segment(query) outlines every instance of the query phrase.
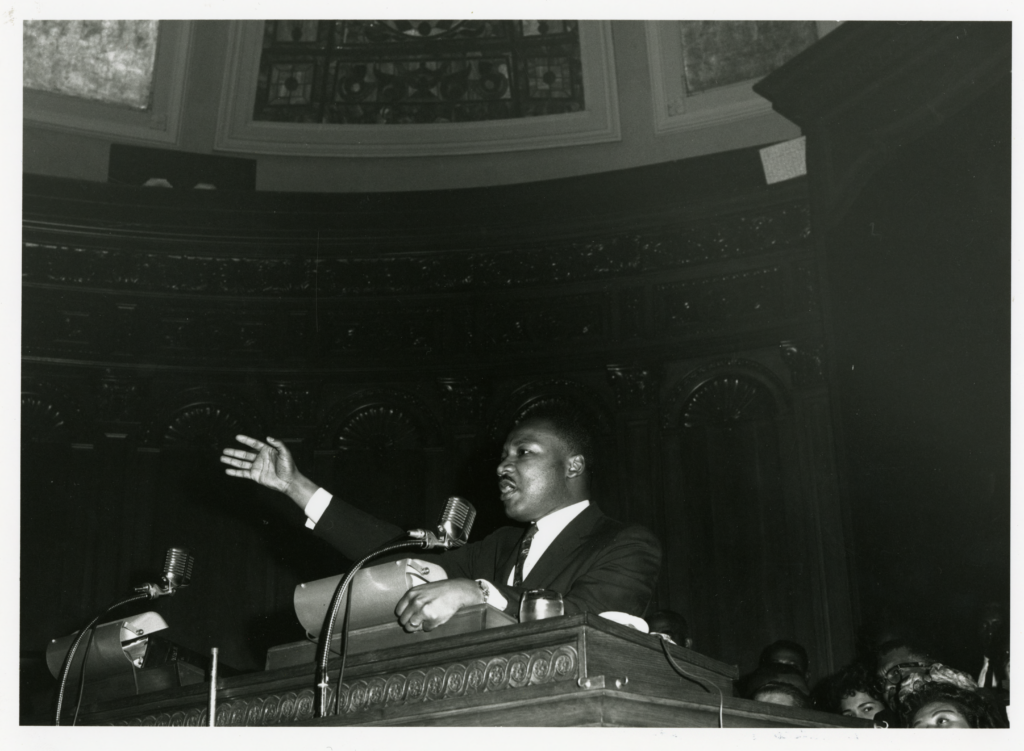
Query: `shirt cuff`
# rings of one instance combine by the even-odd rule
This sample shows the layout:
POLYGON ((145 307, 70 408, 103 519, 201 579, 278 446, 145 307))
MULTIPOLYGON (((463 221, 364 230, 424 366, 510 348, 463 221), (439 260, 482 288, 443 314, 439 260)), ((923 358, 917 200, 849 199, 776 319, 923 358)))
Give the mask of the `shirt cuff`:
POLYGON ((490 605, 499 610, 504 611, 508 604, 508 600, 504 596, 495 586, 488 581, 483 579, 476 579, 484 593, 484 600, 485 604, 490 605))
POLYGON ((321 487, 316 490, 310 498, 305 507, 304 511, 307 517, 305 525, 308 529, 313 529, 332 499, 333 495, 321 487))

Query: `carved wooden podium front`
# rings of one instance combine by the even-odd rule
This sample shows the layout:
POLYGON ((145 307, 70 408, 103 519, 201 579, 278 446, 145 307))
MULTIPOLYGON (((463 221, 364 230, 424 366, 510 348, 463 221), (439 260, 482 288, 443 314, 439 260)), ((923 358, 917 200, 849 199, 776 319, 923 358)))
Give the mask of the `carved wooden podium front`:
MULTIPOLYGON (((863 721, 733 698, 732 685, 738 669, 680 647, 668 646, 677 663, 700 682, 681 677, 665 658, 660 639, 625 627, 590 613, 460 634, 348 656, 340 695, 332 685, 328 705, 333 712, 323 719, 313 719, 313 664, 232 677, 219 682, 216 725, 221 726, 391 725, 717 727, 721 716, 726 727, 870 727, 863 721)), ((85 707, 80 725, 207 726, 208 683, 85 707)), ((340 663, 335 660, 330 673, 335 677, 340 663)))

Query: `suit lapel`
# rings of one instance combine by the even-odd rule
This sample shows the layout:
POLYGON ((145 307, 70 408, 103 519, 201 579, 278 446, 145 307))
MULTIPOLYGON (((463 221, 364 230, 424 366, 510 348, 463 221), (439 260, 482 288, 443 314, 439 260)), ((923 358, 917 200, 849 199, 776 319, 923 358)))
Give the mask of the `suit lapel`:
POLYGON ((569 564, 596 528, 603 515, 592 502, 588 507, 567 525, 540 557, 528 575, 524 579, 523 586, 529 588, 539 588, 567 569, 569 564))

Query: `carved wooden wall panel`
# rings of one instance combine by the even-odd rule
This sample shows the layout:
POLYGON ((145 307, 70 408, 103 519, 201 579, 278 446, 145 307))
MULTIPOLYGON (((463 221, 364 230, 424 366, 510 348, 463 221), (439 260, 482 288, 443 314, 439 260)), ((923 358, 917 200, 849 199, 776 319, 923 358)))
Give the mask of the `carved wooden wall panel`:
MULTIPOLYGON (((515 241, 496 231, 480 232, 476 248, 439 249, 429 234, 414 256, 411 232, 384 248, 354 234, 343 250, 341 230, 333 228, 319 260, 310 251, 308 232, 274 257, 284 241, 269 229, 265 244, 247 234, 215 233, 196 218, 199 237, 186 253, 170 228, 149 234, 112 222, 108 235, 40 221, 38 211, 25 223, 23 307, 23 460, 31 478, 22 493, 26 535, 44 499, 65 507, 115 498, 103 532, 118 562, 98 591, 79 592, 57 610, 24 594, 22 615, 40 626, 23 630, 23 650, 41 649, 32 634, 59 635, 77 628, 93 606, 159 565, 156 547, 190 537, 225 574, 167 604, 181 642, 200 650, 219 643, 226 662, 257 668, 261 647, 303 638, 289 605, 295 583, 336 573, 346 564, 302 529, 302 513, 272 493, 223 476, 216 449, 238 432, 286 439, 307 475, 369 509, 404 524, 430 523, 449 494, 466 495, 480 509, 475 537, 504 522, 494 483, 498 449, 512 422, 543 402, 569 402, 588 415, 600 443, 593 496, 611 516, 643 522, 659 532, 667 553, 657 605, 684 610, 702 635, 710 634, 708 581, 693 583, 693 560, 713 556, 714 529, 698 535, 704 499, 680 501, 693 470, 682 458, 684 417, 714 400, 690 398, 724 369, 741 380, 751 374, 791 422, 795 382, 812 378, 821 325, 805 198, 792 186, 758 190, 707 209, 647 216, 639 207, 626 211, 617 226, 515 241), (103 475, 89 458, 49 468, 45 448, 70 444, 117 448, 124 472, 103 475), (40 478, 49 470, 75 490, 54 494, 40 478), (77 487, 79 472, 90 477, 91 487, 77 487)), ((773 620, 719 624, 736 630, 734 639, 697 645, 713 657, 739 662, 736 645, 787 637, 817 640, 833 625, 802 617, 794 605, 773 620)), ((778 462, 787 476, 818 469, 797 463, 797 441, 818 441, 815 431, 798 433, 784 423, 775 424, 778 462)), ((72 564, 61 552, 32 575, 42 586, 62 586, 72 564)), ((799 481, 771 487, 797 509, 807 502, 799 481)), ((43 551, 29 547, 22 565, 29 570, 43 551)), ((86 560, 96 569, 105 552, 94 545, 86 560)), ((764 578, 776 602, 786 585, 764 578)), ((101 531, 79 514, 76 523, 95 536, 101 531)), ((768 564, 784 549, 771 539, 768 564)))

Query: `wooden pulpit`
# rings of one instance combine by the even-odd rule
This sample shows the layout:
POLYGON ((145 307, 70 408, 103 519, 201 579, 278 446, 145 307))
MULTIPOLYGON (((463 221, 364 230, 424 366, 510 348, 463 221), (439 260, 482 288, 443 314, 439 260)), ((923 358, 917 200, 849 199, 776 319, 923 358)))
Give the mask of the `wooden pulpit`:
MULTIPOLYGON (((296 665, 218 680, 216 722, 217 726, 565 726, 718 727, 720 720, 725 727, 871 727, 871 723, 807 710, 794 709, 735 698, 732 688, 738 669, 678 646, 667 646, 675 661, 690 677, 681 676, 666 658, 661 640, 589 613, 425 639, 412 638, 408 644, 348 655, 340 692, 332 684, 327 717, 313 718, 313 664, 296 665)), ((209 683, 204 683, 84 707, 79 725, 207 726, 209 683)), ((341 660, 331 662, 331 676, 336 679, 341 660)))

